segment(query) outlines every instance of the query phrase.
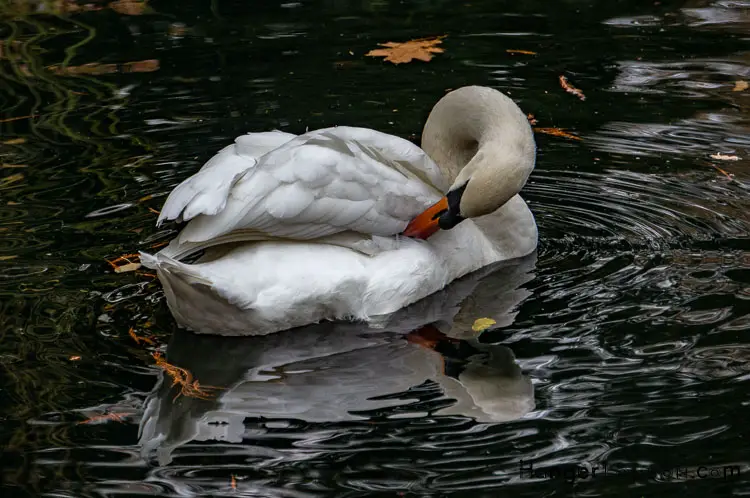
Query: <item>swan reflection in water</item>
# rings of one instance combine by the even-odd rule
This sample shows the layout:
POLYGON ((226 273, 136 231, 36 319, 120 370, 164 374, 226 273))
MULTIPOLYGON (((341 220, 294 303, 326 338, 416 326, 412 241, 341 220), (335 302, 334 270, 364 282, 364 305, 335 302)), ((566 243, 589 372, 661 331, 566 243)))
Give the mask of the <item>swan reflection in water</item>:
POLYGON ((242 442, 247 432, 244 420, 255 418, 331 422, 364 420, 387 412, 392 416, 419 416, 424 414, 408 406, 417 396, 403 392, 432 380, 441 389, 446 401, 430 415, 462 415, 483 422, 500 422, 520 418, 535 408, 532 381, 522 373, 510 348, 480 342, 471 325, 479 317, 495 319, 497 328, 512 324, 519 304, 531 293, 521 286, 533 278, 536 254, 522 259, 499 263, 462 278, 436 294, 382 319, 375 328, 358 323, 326 322, 259 337, 227 337, 200 335, 185 331, 175 332, 168 346, 167 362, 190 372, 201 386, 219 386, 205 399, 179 395, 180 390, 164 372, 146 400, 139 431, 140 444, 144 458, 155 452, 160 465, 171 463, 173 450, 191 441, 242 442))

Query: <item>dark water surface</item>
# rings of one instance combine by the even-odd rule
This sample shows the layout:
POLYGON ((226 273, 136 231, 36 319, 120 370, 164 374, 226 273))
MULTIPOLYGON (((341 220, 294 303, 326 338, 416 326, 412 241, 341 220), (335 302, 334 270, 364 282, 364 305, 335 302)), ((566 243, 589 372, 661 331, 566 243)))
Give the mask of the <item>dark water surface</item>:
POLYGON ((357 1, 244 2, 239 0, 89 3, 6 0, 0 4, 0 127, 0 441, 2 445, 1 496, 256 496, 261 497, 382 496, 709 496, 750 495, 750 236, 750 114, 750 90, 735 82, 750 80, 750 2, 740 1, 357 1), (467 84, 491 85, 508 93, 544 127, 561 127, 583 140, 538 134, 538 166, 524 192, 539 224, 541 244, 536 257, 473 275, 401 313, 385 329, 369 331, 352 324, 324 324, 256 339, 199 337, 176 330, 157 282, 145 272, 114 273, 106 261, 170 239, 175 229, 153 227, 165 194, 240 133, 278 128, 292 132, 339 124, 366 126, 416 140, 429 109, 446 90, 467 84), (363 55, 381 42, 444 34, 445 53, 430 61, 395 66, 363 55), (519 475, 520 462, 549 471, 567 463, 598 472, 570 483, 544 476, 519 475), (165 360, 184 371, 172 372, 206 395, 196 399, 165 375, 165 360), (557 76, 564 75, 587 95, 584 102, 560 89, 557 76), (470 325, 480 316, 498 323, 478 337, 470 325), (428 325, 438 319, 449 335, 432 342, 428 325), (739 156, 738 162, 710 159, 718 153, 739 156), (509 54, 508 49, 534 51, 537 55, 509 54))

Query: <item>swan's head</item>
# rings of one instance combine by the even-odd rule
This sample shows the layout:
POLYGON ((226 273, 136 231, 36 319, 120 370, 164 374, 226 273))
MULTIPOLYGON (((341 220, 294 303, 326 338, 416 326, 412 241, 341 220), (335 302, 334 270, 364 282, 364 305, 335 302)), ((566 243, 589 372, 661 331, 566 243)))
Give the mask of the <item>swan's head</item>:
POLYGON ((450 92, 437 103, 430 114, 423 133, 422 147, 441 169, 450 185, 445 197, 412 220, 403 235, 426 238, 440 229, 449 230, 464 220, 493 213, 504 205, 522 189, 535 164, 535 144, 532 130, 524 113, 511 99, 494 89, 472 86, 450 92))

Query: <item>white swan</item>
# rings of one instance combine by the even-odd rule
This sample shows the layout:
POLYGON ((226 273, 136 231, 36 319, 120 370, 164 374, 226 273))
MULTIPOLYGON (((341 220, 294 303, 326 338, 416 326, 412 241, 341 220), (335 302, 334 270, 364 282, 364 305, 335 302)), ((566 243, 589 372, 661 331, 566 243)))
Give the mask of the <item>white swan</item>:
POLYGON ((262 335, 327 319, 352 319, 372 322, 438 291, 457 278, 494 262, 525 256, 536 249, 538 231, 532 214, 519 194, 535 164, 535 141, 525 115, 511 99, 494 89, 470 85, 446 94, 433 108, 423 130, 422 149, 400 138, 364 128, 342 127, 323 129, 296 136, 278 131, 246 134, 211 158, 200 171, 180 184, 167 198, 157 224, 167 220, 190 221, 176 238, 156 255, 141 253, 142 264, 155 270, 164 287, 168 304, 179 325, 198 332, 226 335, 262 335), (206 248, 205 254, 191 265, 181 260, 206 248))

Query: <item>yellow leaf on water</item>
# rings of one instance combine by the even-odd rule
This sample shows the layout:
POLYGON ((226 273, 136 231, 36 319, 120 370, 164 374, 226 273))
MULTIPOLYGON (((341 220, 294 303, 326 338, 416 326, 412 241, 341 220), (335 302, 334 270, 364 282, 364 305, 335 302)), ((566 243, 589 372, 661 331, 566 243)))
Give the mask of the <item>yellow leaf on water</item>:
POLYGON ((510 54, 534 55, 537 55, 537 53, 532 51, 525 50, 507 49, 506 48, 506 52, 510 54))
POLYGON ((378 44, 385 48, 372 50, 365 54, 367 56, 376 57, 383 56, 385 60, 395 64, 406 63, 416 59, 428 62, 432 59, 434 53, 441 53, 445 50, 436 46, 441 43, 445 35, 433 38, 426 38, 416 39, 405 42, 390 42, 378 44))
POLYGON ((121 265, 114 268, 115 273, 121 273, 134 271, 138 269, 142 266, 141 263, 129 263, 127 264, 121 265))
POLYGON ((477 318, 472 326, 472 330, 476 332, 480 332, 485 330, 495 324, 496 324, 496 320, 489 318, 477 318))
POLYGON ((5 256, 0 256, 0 261, 5 261, 14 259, 18 257, 17 255, 7 255, 5 256))
POLYGON ((734 92, 738 92, 746 90, 750 86, 747 81, 741 80, 735 81, 735 85, 733 89, 734 92))
POLYGON ((2 163, 4 164, 0 164, 0 168, 6 169, 17 168, 24 168, 28 167, 28 165, 22 164, 12 164, 2 163))
POLYGON ((81 360, 81 356, 77 355, 74 355, 69 357, 69 361, 76 361, 81 360))

